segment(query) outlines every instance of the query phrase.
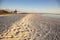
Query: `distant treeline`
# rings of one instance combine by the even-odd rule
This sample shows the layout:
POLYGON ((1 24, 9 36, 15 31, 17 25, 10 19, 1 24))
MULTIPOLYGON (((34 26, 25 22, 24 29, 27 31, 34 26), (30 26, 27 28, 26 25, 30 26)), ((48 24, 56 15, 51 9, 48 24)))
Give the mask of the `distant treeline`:
POLYGON ((0 10, 0 15, 3 14, 13 14, 17 13, 16 9, 15 11, 10 11, 12 12, 5 10, 0 10))

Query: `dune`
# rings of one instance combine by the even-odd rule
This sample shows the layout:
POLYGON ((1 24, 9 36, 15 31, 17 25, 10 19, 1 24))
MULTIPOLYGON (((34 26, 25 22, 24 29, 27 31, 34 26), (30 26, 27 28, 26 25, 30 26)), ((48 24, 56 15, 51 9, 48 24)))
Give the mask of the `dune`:
POLYGON ((29 14, 27 15, 20 20, 17 21, 13 23, 7 32, 1 35, 0 34, 0 39, 3 40, 60 40, 60 21, 55 20, 55 19, 46 18, 38 14, 29 14))

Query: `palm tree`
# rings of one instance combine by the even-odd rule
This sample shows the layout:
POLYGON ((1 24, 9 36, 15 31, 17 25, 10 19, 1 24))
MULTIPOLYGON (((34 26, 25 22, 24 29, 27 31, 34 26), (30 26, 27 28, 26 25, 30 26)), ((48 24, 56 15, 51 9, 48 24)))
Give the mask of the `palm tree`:
POLYGON ((15 9, 14 13, 17 13, 17 10, 15 9))

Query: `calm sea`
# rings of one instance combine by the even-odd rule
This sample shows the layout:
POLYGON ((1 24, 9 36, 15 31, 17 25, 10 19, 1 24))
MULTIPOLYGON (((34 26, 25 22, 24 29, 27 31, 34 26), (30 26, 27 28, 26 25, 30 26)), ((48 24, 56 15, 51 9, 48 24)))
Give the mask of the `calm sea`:
POLYGON ((45 17, 52 18, 59 19, 60 21, 60 14, 40 14, 45 17))

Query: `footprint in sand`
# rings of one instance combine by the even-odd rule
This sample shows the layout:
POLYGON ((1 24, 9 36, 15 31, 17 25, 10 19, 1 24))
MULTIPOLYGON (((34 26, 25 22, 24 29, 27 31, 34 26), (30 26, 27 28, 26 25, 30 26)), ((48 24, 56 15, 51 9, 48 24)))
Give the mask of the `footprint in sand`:
MULTIPOLYGON (((4 37, 6 37, 1 40, 60 40, 60 34, 57 33, 60 33, 60 31, 57 30, 60 30, 60 27, 59 29, 51 24, 51 23, 48 22, 50 21, 45 22, 47 21, 44 21, 49 19, 46 19, 43 17, 37 14, 30 14, 28 15, 20 20, 21 21, 18 21, 13 24, 12 25, 8 32, 7 33, 9 34, 5 35, 4 33, 4 37), (49 24, 48 25, 48 23, 49 23, 49 24), (52 29, 52 27, 53 27, 53 28, 52 29), (55 28, 55 29, 54 30, 54 28, 55 28), (55 31, 56 30, 58 31, 55 31)), ((52 21, 52 23, 53 23, 53 22, 52 21)))

